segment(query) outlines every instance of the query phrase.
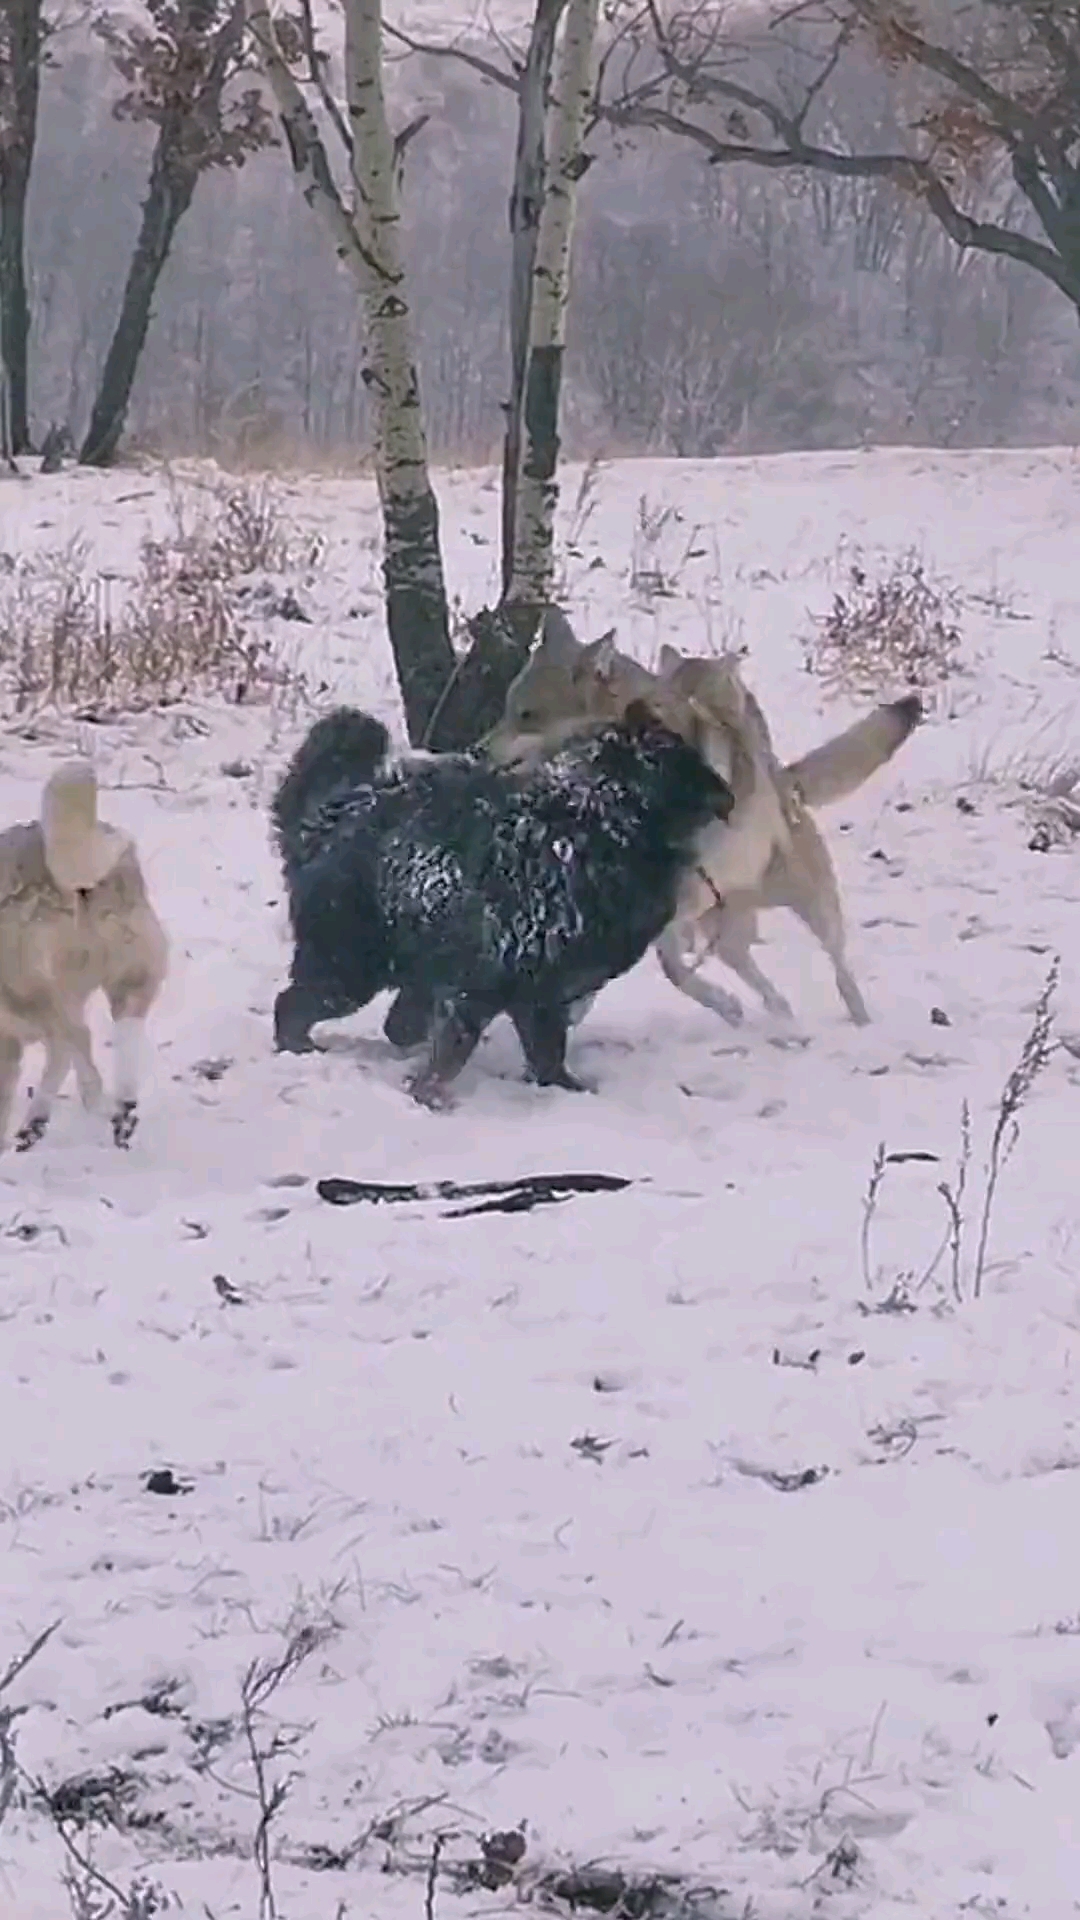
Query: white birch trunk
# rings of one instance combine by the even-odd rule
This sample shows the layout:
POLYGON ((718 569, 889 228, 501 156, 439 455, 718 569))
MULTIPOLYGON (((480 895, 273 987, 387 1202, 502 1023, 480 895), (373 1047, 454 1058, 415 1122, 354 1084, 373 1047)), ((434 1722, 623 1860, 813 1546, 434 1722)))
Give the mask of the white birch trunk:
POLYGON ((516 502, 514 554, 509 600, 537 606, 550 600, 554 568, 554 519, 558 499, 559 411, 574 222, 578 183, 587 163, 582 147, 592 93, 599 0, 568 0, 548 130, 545 191, 534 261, 528 363, 525 389, 523 450, 516 502))
POLYGON ((326 228, 338 259, 350 270, 362 292, 367 282, 368 268, 360 238, 338 190, 316 122, 304 94, 281 53, 268 0, 247 0, 246 11, 248 24, 257 47, 261 65, 271 89, 289 151, 293 171, 304 200, 326 228))
POLYGON ((278 110, 296 176, 304 199, 328 229, 337 256, 353 273, 362 294, 367 324, 367 365, 364 376, 375 414, 374 454, 384 531, 383 567, 388 629, 411 743, 422 744, 454 668, 440 546, 438 508, 430 479, 400 245, 394 148, 382 89, 382 0, 346 0, 345 43, 347 106, 353 146, 351 160, 354 206, 350 213, 337 187, 318 128, 302 90, 281 55, 268 0, 247 0, 247 15, 278 110))
POLYGON ((511 261, 509 313, 511 379, 504 444, 501 531, 502 592, 505 596, 511 585, 514 554, 518 487, 537 239, 545 187, 545 125, 548 94, 557 30, 568 0, 536 0, 528 49, 520 79, 514 175, 510 201, 511 261))

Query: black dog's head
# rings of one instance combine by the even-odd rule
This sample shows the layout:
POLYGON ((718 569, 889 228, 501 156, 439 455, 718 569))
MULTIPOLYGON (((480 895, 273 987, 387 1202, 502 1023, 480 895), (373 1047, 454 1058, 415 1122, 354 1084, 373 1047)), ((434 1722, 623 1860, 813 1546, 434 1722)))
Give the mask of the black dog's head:
POLYGON ((637 699, 629 704, 621 721, 608 731, 613 772, 617 763, 621 772, 649 779, 669 806, 681 813, 728 820, 735 805, 735 795, 727 782, 709 766, 703 755, 661 718, 646 699, 637 699))

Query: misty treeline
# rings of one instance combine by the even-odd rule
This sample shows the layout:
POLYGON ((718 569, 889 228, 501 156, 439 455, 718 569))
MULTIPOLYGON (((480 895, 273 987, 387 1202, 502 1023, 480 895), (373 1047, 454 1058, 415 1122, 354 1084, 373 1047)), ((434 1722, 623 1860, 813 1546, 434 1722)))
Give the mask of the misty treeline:
MULTIPOLYGON (((1080 412, 1080 353, 1075 314, 1050 282, 1013 261, 958 250, 926 205, 890 182, 706 164, 691 146, 646 129, 623 132, 601 125, 589 137, 593 161, 580 196, 563 411, 565 452, 659 452, 686 456, 906 439, 945 445, 1074 439, 1080 412)), ((228 460, 355 459, 369 436, 360 310, 352 287, 291 183, 281 152, 260 150, 242 168, 207 171, 180 225, 160 281, 128 415, 126 444, 172 453, 211 453, 228 460)), ((507 385, 507 203, 515 134, 515 98, 454 60, 393 55, 386 68, 394 115, 431 114, 407 152, 401 200, 428 440, 435 457, 468 460, 497 454, 507 385)), ((51 37, 26 219, 32 331, 30 414, 37 436, 53 421, 84 437, 139 227, 154 136, 147 124, 113 118, 120 82, 101 48, 77 25, 51 37)), ((869 65, 848 81, 833 114, 839 137, 855 144, 888 120, 890 75, 869 65)))

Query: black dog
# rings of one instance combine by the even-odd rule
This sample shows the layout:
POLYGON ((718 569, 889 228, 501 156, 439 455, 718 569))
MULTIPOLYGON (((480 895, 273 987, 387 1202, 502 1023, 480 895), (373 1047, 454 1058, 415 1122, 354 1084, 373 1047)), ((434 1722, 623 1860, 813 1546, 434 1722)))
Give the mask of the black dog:
POLYGON ((434 1009, 430 1057, 410 1085, 415 1098, 436 1106, 499 1012, 511 1017, 533 1075, 540 1084, 578 1088, 565 1066, 568 1007, 635 965, 672 917, 681 875, 694 858, 695 835, 711 818, 727 819, 735 802, 731 790, 696 752, 637 701, 622 722, 576 740, 533 771, 503 769, 466 754, 385 768, 389 737, 377 720, 342 708, 317 723, 292 761, 272 804, 272 818, 285 870, 295 948, 290 982, 275 1004, 275 1043, 279 1050, 308 1051, 314 1022, 352 1013, 385 987, 403 990, 403 1007, 434 1009))

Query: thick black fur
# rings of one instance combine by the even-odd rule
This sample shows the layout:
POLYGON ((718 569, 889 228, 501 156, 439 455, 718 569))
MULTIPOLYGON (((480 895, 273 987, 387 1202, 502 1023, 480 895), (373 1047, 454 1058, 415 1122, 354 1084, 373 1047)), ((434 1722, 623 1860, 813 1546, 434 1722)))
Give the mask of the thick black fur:
POLYGON ((386 732, 368 716, 340 709, 317 724, 294 758, 274 798, 272 818, 285 870, 295 948, 290 982, 275 1004, 275 1042, 280 1051, 310 1051, 313 1023, 353 1012, 385 987, 400 989, 402 1014, 434 1008, 430 1056, 411 1086, 416 1097, 436 1104, 499 1012, 511 1016, 533 1074, 540 1083, 576 1087, 565 1066, 568 1007, 635 965, 670 920, 697 832, 712 818, 727 818, 735 802, 731 790, 695 751, 638 703, 621 723, 575 741, 533 771, 515 772, 466 754, 386 768, 386 732))
POLYGON ((304 861, 304 820, 336 791, 352 789, 371 782, 386 760, 391 742, 387 730, 377 719, 354 708, 338 707, 315 723, 297 750, 273 798, 270 815, 285 864, 304 861))

